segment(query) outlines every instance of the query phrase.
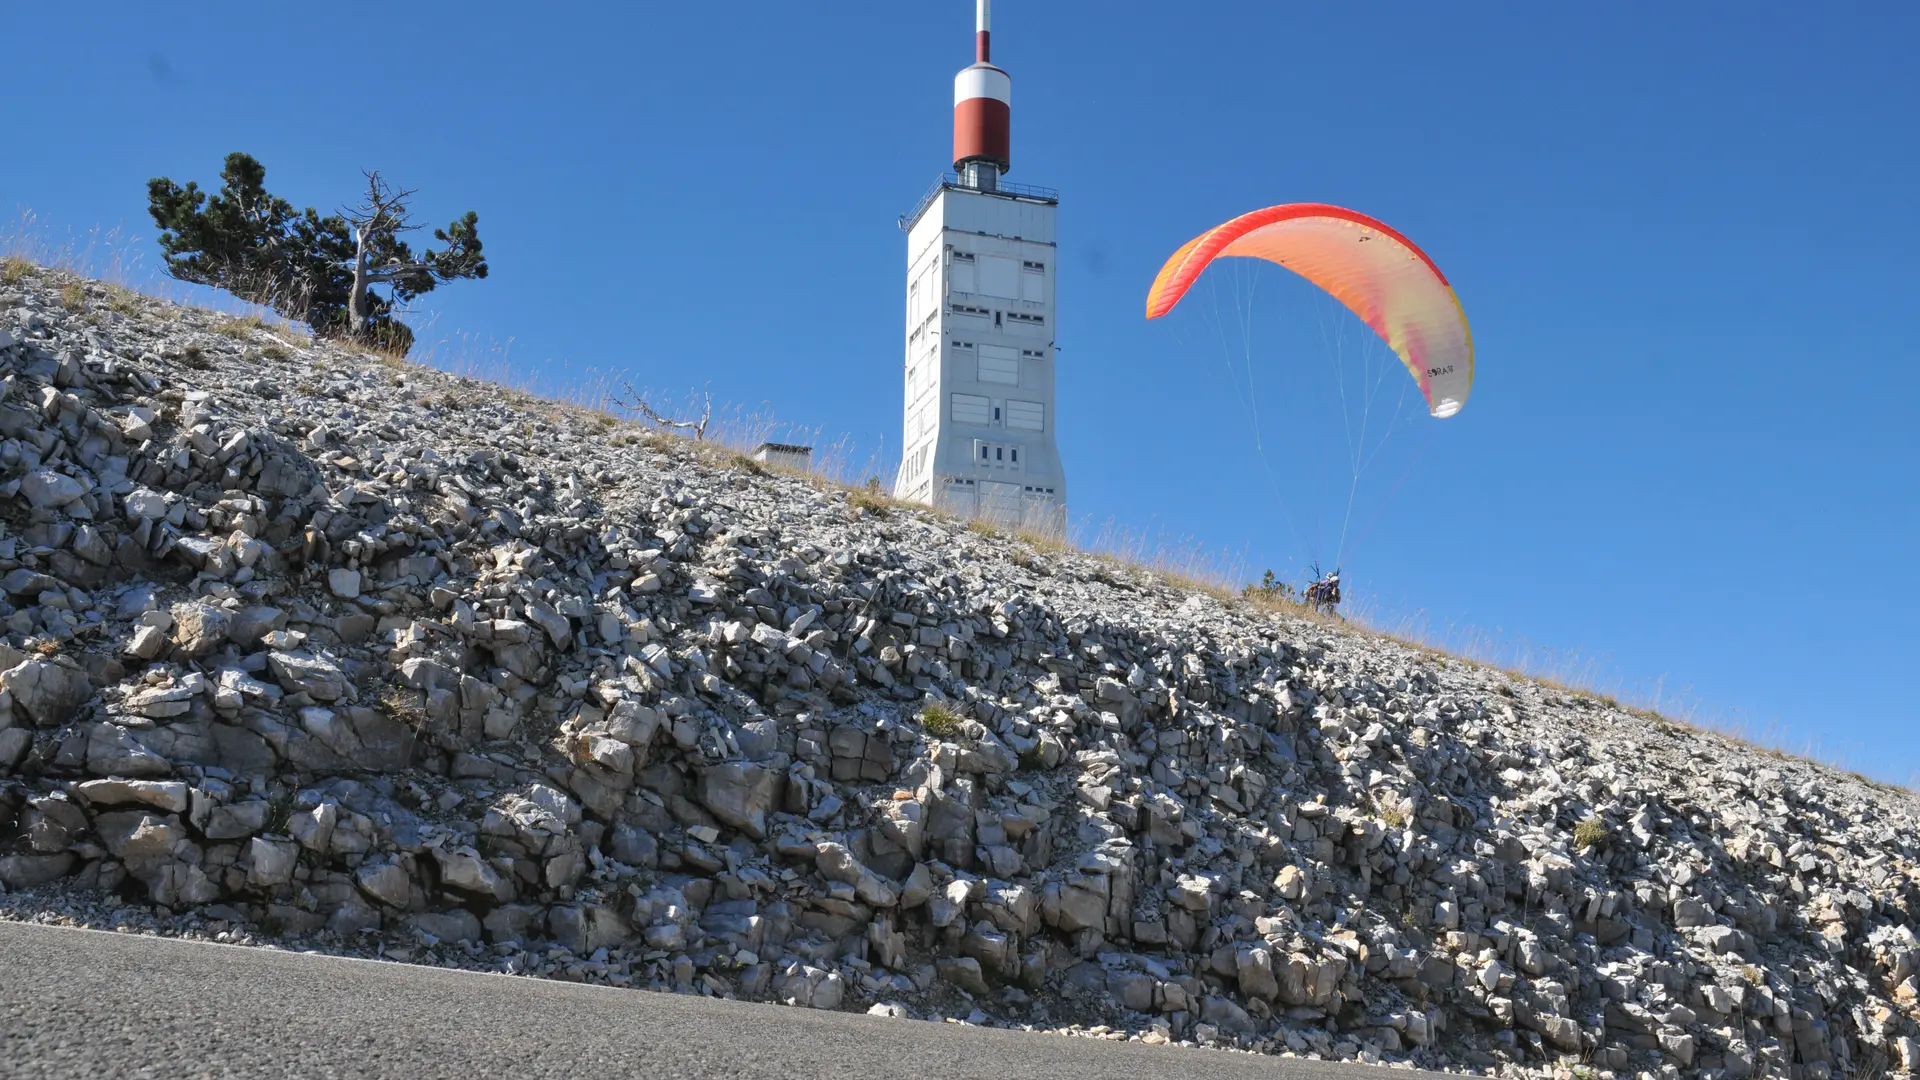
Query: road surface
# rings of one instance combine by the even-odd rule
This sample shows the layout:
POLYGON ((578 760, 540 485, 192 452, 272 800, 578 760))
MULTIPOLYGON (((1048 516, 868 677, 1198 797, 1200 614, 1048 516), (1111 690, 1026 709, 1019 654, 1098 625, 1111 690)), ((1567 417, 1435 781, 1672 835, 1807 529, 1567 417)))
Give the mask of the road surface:
POLYGON ((1430 1074, 900 1020, 186 941, 0 922, 0 1077, 443 1077, 688 1078, 982 1078, 986 1080, 1253 1080, 1408 1080, 1430 1074))

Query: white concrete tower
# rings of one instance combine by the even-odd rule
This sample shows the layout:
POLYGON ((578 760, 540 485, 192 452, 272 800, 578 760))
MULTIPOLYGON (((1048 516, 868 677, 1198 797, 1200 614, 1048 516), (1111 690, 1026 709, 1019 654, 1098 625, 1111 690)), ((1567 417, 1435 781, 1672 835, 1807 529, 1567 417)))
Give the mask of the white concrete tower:
POLYGON ((1065 528, 1066 485, 1055 436, 1055 304, 1057 191, 1005 183, 1001 178, 1010 168, 1010 78, 990 61, 990 0, 977 0, 976 62, 955 78, 953 174, 943 177, 900 224, 908 236, 903 457, 893 492, 898 497, 1001 523, 1057 533, 1065 528))

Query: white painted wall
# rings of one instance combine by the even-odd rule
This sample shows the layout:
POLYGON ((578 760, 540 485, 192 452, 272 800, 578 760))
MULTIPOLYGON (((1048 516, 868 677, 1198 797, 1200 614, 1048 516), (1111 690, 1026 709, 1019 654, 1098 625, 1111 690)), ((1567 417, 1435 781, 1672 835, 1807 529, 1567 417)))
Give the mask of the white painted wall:
POLYGON ((1055 343, 1056 205, 1045 201, 947 186, 909 228, 904 372, 903 455, 895 486, 896 497, 1049 532, 1065 528, 1066 485, 1055 433, 1055 343))

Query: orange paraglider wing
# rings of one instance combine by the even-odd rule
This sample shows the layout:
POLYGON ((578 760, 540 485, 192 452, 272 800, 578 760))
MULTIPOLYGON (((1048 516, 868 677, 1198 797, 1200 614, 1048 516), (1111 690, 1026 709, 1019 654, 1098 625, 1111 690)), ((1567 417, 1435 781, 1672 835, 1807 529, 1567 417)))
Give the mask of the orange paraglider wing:
POLYGON ((1300 274, 1350 309, 1393 349, 1417 381, 1434 417, 1453 416, 1464 404, 1472 386, 1474 358, 1470 328, 1454 290, 1436 264, 1405 236, 1376 219, 1328 204, 1301 203, 1276 206, 1243 215, 1205 232, 1177 250, 1158 273, 1148 296, 1146 317, 1153 320, 1169 312, 1216 257, 1228 256, 1261 258, 1300 274))

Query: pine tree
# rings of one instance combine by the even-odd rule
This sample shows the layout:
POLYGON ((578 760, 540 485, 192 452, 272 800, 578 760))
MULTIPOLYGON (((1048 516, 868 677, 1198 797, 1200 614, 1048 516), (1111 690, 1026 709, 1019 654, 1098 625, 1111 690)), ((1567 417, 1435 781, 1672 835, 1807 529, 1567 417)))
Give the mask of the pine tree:
POLYGON ((411 330, 394 317, 396 309, 449 280, 487 277, 488 269, 477 233, 477 214, 470 211, 433 235, 444 247, 416 255, 400 236, 416 229, 406 205, 414 192, 391 188, 377 172, 366 173, 369 194, 361 204, 344 213, 322 216, 311 206, 301 211, 264 190, 265 167, 249 155, 233 152, 226 158, 220 191, 210 196, 191 181, 182 186, 167 178, 154 178, 148 185, 150 213, 162 231, 159 241, 169 273, 180 280, 217 287, 309 325, 318 337, 340 337, 403 354, 414 340, 411 330))

